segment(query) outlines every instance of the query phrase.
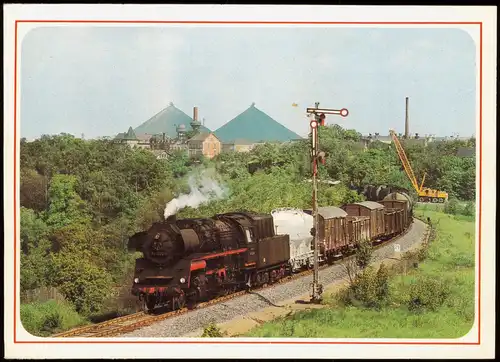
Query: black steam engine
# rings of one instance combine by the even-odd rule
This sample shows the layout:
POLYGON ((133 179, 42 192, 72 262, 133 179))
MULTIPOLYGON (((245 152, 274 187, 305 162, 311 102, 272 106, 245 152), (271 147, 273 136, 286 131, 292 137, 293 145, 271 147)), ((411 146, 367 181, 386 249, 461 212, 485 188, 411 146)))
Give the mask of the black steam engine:
POLYGON ((174 310, 189 304, 207 300, 217 296, 228 294, 243 288, 275 282, 289 273, 289 235, 275 235, 272 215, 238 212, 216 215, 211 218, 178 220, 173 216, 162 222, 155 223, 146 231, 137 233, 129 239, 129 250, 141 251, 144 256, 136 260, 132 294, 139 297, 144 302, 146 310, 162 305, 167 305, 174 310))

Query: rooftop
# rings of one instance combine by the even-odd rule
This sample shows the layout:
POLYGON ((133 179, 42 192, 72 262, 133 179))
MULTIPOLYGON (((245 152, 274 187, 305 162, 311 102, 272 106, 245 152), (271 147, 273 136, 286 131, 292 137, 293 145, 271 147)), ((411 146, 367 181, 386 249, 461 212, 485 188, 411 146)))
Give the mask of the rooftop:
POLYGON ((224 143, 234 142, 235 140, 244 139, 253 143, 262 141, 263 142, 275 141, 280 142, 287 141, 293 139, 301 139, 301 137, 284 126, 259 109, 252 103, 250 107, 215 131, 216 136, 224 143))
MULTIPOLYGON (((338 207, 331 206, 327 206, 325 207, 318 207, 318 214, 325 219, 342 218, 347 216, 347 212, 338 207)), ((311 209, 307 209, 303 211, 305 212, 312 215, 312 211, 311 209)))
MULTIPOLYGON (((184 125, 186 131, 192 130, 191 123, 194 119, 179 109, 171 102, 168 106, 140 125, 135 130, 136 133, 146 134, 159 134, 164 133, 171 138, 177 137, 177 127, 183 125, 184 125)), ((208 128, 202 125, 198 129, 202 132, 211 132, 208 128)))

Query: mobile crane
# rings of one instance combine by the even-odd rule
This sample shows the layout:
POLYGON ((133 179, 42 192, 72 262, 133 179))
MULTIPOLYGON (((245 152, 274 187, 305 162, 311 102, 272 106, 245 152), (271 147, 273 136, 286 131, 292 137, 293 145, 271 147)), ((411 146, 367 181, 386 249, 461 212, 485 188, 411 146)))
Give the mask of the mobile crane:
POLYGON ((394 143, 399 157, 402 163, 406 173, 412 184, 417 193, 419 202, 432 203, 443 203, 448 200, 448 193, 446 192, 428 188, 424 188, 423 186, 425 179, 426 173, 424 173, 421 184, 419 185, 406 155, 403 148, 396 135, 394 130, 390 130, 390 134, 394 143))

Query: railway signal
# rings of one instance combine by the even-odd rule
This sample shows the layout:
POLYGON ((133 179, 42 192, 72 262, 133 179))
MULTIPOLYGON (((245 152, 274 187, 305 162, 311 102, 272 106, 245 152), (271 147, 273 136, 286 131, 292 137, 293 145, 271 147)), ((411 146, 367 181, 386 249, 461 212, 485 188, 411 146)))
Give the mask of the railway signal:
POLYGON ((328 114, 339 115, 343 117, 347 117, 349 113, 346 108, 336 109, 319 108, 319 102, 315 102, 315 108, 309 107, 306 110, 309 116, 313 116, 313 118, 310 122, 312 137, 311 148, 312 146, 312 158, 313 168, 312 174, 313 193, 312 197, 313 207, 313 218, 314 220, 311 232, 314 238, 314 267, 312 288, 311 301, 313 303, 321 302, 322 286, 319 282, 318 270, 319 266, 318 258, 319 248, 319 237, 317 231, 319 228, 317 194, 317 166, 318 162, 325 164, 325 152, 318 152, 319 144, 318 131, 319 125, 324 126, 327 113, 328 114))

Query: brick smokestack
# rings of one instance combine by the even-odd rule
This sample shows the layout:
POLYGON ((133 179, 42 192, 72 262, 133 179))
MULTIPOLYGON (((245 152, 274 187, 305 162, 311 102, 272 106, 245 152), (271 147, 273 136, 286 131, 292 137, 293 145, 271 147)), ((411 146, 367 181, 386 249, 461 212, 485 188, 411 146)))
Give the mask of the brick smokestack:
POLYGON ((406 97, 405 118, 405 138, 408 139, 409 137, 409 105, 409 99, 410 98, 406 97))
POLYGON ((198 107, 194 107, 193 112, 193 121, 196 121, 194 122, 198 121, 198 107))

